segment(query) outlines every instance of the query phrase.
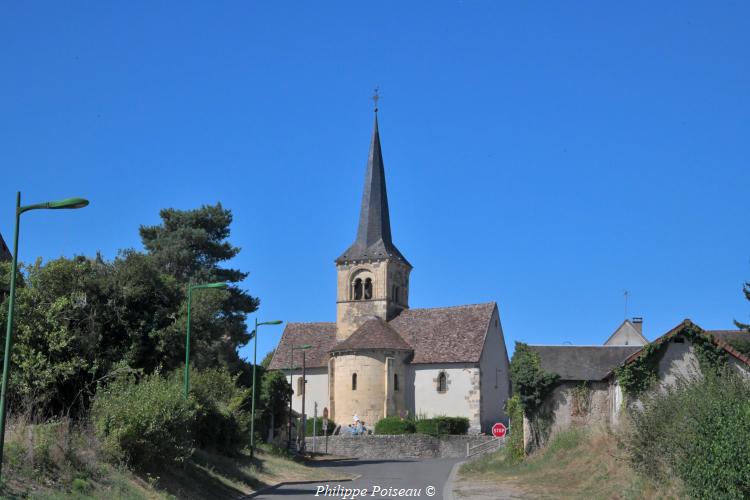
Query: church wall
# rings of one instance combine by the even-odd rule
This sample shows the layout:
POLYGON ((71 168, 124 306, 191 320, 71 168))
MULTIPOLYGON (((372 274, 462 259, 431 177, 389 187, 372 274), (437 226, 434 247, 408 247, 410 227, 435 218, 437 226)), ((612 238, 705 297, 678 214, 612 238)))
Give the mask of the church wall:
MULTIPOLYGON (((319 368, 310 368, 306 369, 306 376, 307 382, 306 387, 307 393, 305 399, 305 409, 308 416, 312 419, 313 413, 314 403, 318 402, 318 414, 322 417, 323 408, 329 406, 328 383, 328 371, 326 366, 319 368)), ((292 396, 292 409, 300 414, 302 410, 302 400, 301 393, 297 393, 298 385, 298 381, 302 378, 302 374, 301 370, 296 370, 293 375, 292 380, 292 389, 294 393, 292 396)), ((288 372, 286 379, 289 380, 288 372)))
POLYGON ((492 425, 497 422, 501 421, 507 424, 504 408, 505 402, 510 395, 510 389, 509 362, 498 312, 496 308, 491 319, 480 361, 480 368, 481 378, 480 382, 481 398, 480 419, 482 432, 490 433, 492 425))
POLYGON ((410 392, 413 403, 410 413, 414 415, 423 415, 427 417, 442 416, 460 416, 469 418, 471 432, 479 432, 481 427, 479 402, 481 398, 479 384, 480 373, 479 366, 475 363, 453 363, 449 364, 425 364, 411 365, 411 372, 410 377, 412 388, 410 392), (446 373, 447 381, 447 390, 443 394, 437 391, 438 376, 442 370, 446 373))

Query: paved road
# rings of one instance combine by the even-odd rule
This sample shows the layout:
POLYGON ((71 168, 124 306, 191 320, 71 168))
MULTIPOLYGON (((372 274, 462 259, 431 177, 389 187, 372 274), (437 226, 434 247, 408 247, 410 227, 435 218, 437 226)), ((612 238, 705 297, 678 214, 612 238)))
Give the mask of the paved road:
MULTIPOLYGON (((353 481, 310 483, 287 483, 265 491, 252 498, 259 499, 268 499, 275 498, 312 500, 316 498, 341 500, 345 497, 345 489, 367 489, 366 495, 355 496, 355 500, 375 498, 380 500, 402 498, 424 498, 443 499, 443 488, 455 463, 462 459, 392 460, 344 459, 335 461, 319 462, 315 466, 326 467, 342 472, 362 475, 353 481), (388 492, 388 488, 407 490, 400 495, 396 492, 388 492), (323 490, 316 496, 316 492, 328 485, 328 494, 323 490)), ((349 494, 348 499, 353 498, 349 494)))

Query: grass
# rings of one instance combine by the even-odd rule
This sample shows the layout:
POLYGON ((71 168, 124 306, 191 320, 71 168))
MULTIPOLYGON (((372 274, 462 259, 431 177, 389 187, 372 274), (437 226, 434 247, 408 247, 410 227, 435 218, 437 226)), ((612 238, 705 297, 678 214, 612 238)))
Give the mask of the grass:
POLYGON ((618 450, 616 437, 607 430, 587 431, 581 429, 573 429, 556 434, 547 447, 538 451, 519 463, 513 463, 506 459, 505 449, 465 464, 460 471, 458 490, 481 483, 496 494, 504 488, 516 496, 532 498, 575 498, 610 499, 681 498, 677 484, 657 485, 633 472, 622 453, 618 450))
POLYGON ((192 457, 181 464, 168 464, 157 469, 135 473, 124 467, 107 464, 101 460, 97 442, 88 430, 75 428, 68 422, 56 422, 37 425, 15 422, 7 433, 3 473, 3 483, 0 487, 0 498, 9 499, 61 500, 66 499, 84 500, 106 498, 110 500, 213 499, 236 499, 265 487, 287 481, 295 481, 348 479, 348 476, 322 468, 310 468, 301 461, 291 459, 284 451, 265 445, 259 446, 252 461, 246 452, 229 457, 196 449, 192 457))

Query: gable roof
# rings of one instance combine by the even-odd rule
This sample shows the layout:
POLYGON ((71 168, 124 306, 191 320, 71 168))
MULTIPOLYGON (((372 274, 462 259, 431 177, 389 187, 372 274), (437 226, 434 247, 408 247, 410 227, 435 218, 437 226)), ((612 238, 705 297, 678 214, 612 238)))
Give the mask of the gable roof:
POLYGON ((495 302, 481 304, 425 309, 406 309, 389 323, 414 350, 414 355, 411 363, 434 363, 479 362, 492 316, 496 308, 495 302))
POLYGON ((329 352, 335 352, 355 350, 378 349, 389 349, 411 351, 411 346, 405 342, 403 338, 387 323, 379 318, 373 318, 366 321, 351 334, 346 340, 334 344, 329 352))
POLYGON ((648 340, 642 335, 641 331, 627 318, 612 334, 603 345, 632 345, 641 346, 647 344, 648 340))
POLYGON ((603 380, 615 368, 624 362, 630 355, 641 350, 642 346, 551 346, 532 345, 528 347, 539 355, 542 369, 547 372, 559 375, 561 381, 596 381, 603 380))
POLYGON ((12 260, 12 255, 10 251, 1 234, 0 235, 0 261, 8 261, 12 260))
MULTIPOLYGON (((746 365, 750 366, 750 356, 746 355, 739 351, 729 343, 727 341, 730 335, 743 336, 740 338, 745 338, 750 340, 750 334, 744 331, 738 330, 734 331, 730 330, 704 330, 694 323, 690 319, 686 319, 660 337, 651 342, 657 345, 668 341, 680 333, 686 328, 695 327, 703 334, 708 336, 716 345, 724 349, 730 355, 746 365)), ((630 355, 624 362, 625 365, 631 363, 641 356, 643 352, 643 347, 636 352, 630 355)))
MULTIPOLYGON (((329 358, 328 351, 336 342, 336 323, 320 322, 318 323, 288 323, 283 331, 282 336, 269 366, 269 370, 289 370, 291 362, 292 345, 296 346, 310 344, 310 348, 305 350, 305 356, 306 366, 310 368, 326 367, 329 358)), ((294 358, 295 367, 301 367, 302 361, 301 351, 295 349, 294 358)))
POLYGON ((392 242, 384 166, 379 135, 377 115, 376 111, 372 138, 369 153, 361 205, 357 236, 353 244, 340 256, 336 260, 337 264, 354 260, 363 260, 393 258, 410 265, 392 242))

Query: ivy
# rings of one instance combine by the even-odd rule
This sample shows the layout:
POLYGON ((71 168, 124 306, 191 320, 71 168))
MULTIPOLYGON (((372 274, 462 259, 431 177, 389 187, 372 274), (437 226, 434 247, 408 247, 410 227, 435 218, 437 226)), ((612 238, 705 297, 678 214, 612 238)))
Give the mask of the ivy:
POLYGON ((723 348, 715 343, 712 338, 697 327, 693 326, 689 326, 682 329, 679 333, 691 341, 698 360, 701 371, 705 374, 710 372, 715 374, 719 374, 722 368, 726 366, 728 359, 728 354, 723 348))
POLYGON ((591 401, 592 392, 588 381, 585 381, 572 388, 571 392, 572 398, 572 416, 584 416, 589 413, 591 401))

